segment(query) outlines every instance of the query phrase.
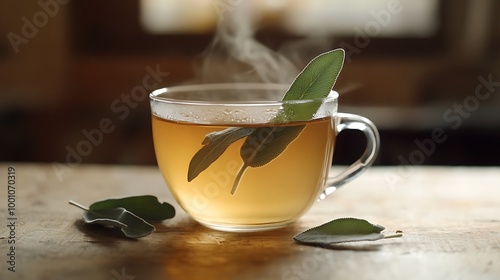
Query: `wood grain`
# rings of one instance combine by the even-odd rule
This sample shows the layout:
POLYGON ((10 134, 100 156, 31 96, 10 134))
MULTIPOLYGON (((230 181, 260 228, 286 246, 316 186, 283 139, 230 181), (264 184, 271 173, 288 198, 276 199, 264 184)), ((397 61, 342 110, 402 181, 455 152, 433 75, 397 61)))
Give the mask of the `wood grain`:
POLYGON ((317 202, 310 211, 295 224, 279 230, 255 233, 228 233, 209 230, 191 220, 177 205, 168 191, 157 168, 153 167, 84 165, 73 168, 59 180, 51 165, 39 164, 16 164, 16 272, 8 272, 6 259, 9 231, 5 225, 7 220, 7 164, 0 164, 0 217, 2 224, 0 231, 0 279, 255 279, 500 279, 500 168, 375 167, 321 202, 317 202), (80 218, 81 211, 67 203, 70 198, 86 205, 101 199, 150 193, 176 206, 178 213, 174 219, 156 225, 158 229, 152 235, 136 240, 127 239, 110 230, 83 224, 80 218), (405 235, 401 238, 338 245, 328 249, 300 245, 292 241, 292 237, 301 231, 336 218, 349 216, 362 218, 385 226, 387 234, 401 229, 405 235), (387 178, 399 179, 394 185, 387 178))

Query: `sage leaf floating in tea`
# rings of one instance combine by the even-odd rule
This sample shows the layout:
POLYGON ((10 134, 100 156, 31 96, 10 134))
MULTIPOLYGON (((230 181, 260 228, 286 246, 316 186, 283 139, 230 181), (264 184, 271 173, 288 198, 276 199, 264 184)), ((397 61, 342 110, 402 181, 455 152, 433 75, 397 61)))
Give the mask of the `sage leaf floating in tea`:
MULTIPOLYGON (((218 159, 231 144, 244 137, 248 137, 241 148, 241 153, 243 164, 236 176, 231 194, 235 193, 242 175, 248 166, 255 167, 265 165, 280 155, 293 140, 299 135, 303 128, 288 127, 284 130, 278 133, 273 132, 268 134, 269 138, 261 139, 254 147, 253 151, 247 153, 251 135, 259 134, 265 130, 275 130, 275 127, 263 127, 258 129, 240 128, 230 128, 220 131, 207 134, 202 143, 204 145, 191 159, 188 170, 188 181, 195 179, 198 175, 209 167, 211 163, 218 159)), ((345 53, 343 49, 336 49, 317 56, 301 71, 283 97, 282 101, 295 100, 312 100, 328 97, 342 69, 345 53)), ((278 114, 274 117, 271 123, 284 123, 307 120, 311 118, 321 105, 321 100, 311 102, 307 105, 301 104, 285 103, 278 114)))
POLYGON ((297 76, 286 93, 282 100, 298 100, 322 98, 323 97, 327 97, 342 69, 344 61, 344 49, 336 49, 317 56, 312 60, 306 66, 297 76))
MULTIPOLYGON (((336 49, 331 51, 321 54, 314 58, 297 76, 286 93, 282 100, 284 101, 297 100, 311 100, 328 97, 343 67, 345 53, 343 49, 336 49)), ((309 120, 322 104, 319 100, 316 102, 311 102, 307 104, 303 104, 285 103, 282 114, 278 115, 280 120, 284 119, 287 121, 296 121, 309 120), (300 109, 293 108, 300 106, 300 109)))
POLYGON ((192 181, 195 178, 204 170, 210 166, 215 160, 219 158, 230 145, 236 141, 251 134, 255 129, 249 128, 240 128, 232 127, 221 131, 213 132, 206 135, 202 143, 204 145, 191 159, 188 171, 188 182, 192 181))
POLYGON ((305 125, 299 125, 297 126, 287 126, 263 127, 255 129, 247 138, 241 147, 240 152, 241 158, 243 159, 244 163, 237 174, 231 192, 233 195, 237 188, 242 175, 247 167, 258 167, 266 165, 281 154, 293 140, 297 138, 300 133, 305 127, 305 125))
POLYGON ((159 221, 175 217, 175 207, 165 202, 161 204, 155 196, 147 195, 144 196, 137 196, 105 200, 94 203, 88 208, 76 202, 70 200, 69 203, 83 210, 82 217, 83 221, 88 224, 97 224, 120 229, 125 236, 131 238, 138 238, 148 235, 154 231, 155 227, 147 221, 159 221))
POLYGON ((341 219, 336 219, 322 225, 307 230, 293 237, 295 241, 306 244, 324 247, 333 244, 345 242, 366 241, 375 241, 383 238, 402 237, 401 233, 394 235, 386 236, 381 232, 385 229, 384 226, 372 224, 365 220, 356 218, 339 218, 341 219))
POLYGON ((305 127, 305 125, 299 125, 295 126, 287 126, 263 127, 257 129, 249 135, 241 147, 240 154, 245 164, 251 167, 258 167, 266 165, 282 153, 287 147, 300 133, 305 127))
POLYGON ((171 205, 165 202, 160 203, 156 197, 151 195, 144 195, 142 196, 135 196, 116 199, 110 199, 99 201, 94 203, 89 206, 89 210, 99 210, 104 209, 117 208, 121 207, 126 209, 136 215, 147 221, 161 221, 167 219, 173 218, 175 215, 175 208, 171 205))

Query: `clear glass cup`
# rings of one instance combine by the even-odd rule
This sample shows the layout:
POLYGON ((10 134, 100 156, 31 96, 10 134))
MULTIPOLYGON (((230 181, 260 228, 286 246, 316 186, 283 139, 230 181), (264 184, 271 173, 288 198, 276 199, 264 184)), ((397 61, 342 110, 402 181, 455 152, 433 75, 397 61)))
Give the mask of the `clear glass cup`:
POLYGON ((158 165, 168 187, 178 203, 193 219, 210 228, 226 231, 257 231, 283 227, 297 220, 319 199, 323 199, 337 188, 353 179, 373 163, 379 148, 379 137, 377 129, 371 121, 358 115, 338 113, 338 93, 332 90, 326 98, 281 101, 289 86, 280 84, 261 84, 228 83, 214 84, 187 85, 158 89, 150 94, 154 146, 158 165), (336 177, 329 176, 337 133, 347 129, 361 130, 367 138, 366 150, 358 160, 336 177))

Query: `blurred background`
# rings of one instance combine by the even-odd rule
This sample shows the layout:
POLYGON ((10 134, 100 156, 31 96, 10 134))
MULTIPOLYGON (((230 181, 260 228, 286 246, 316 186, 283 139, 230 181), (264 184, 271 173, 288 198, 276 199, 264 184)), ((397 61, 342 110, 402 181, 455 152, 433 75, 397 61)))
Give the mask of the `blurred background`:
MULTIPOLYGON (((28 1, 2 0, 0 9, 0 161, 31 162, 142 164, 156 164, 151 135, 149 100, 141 89, 176 85, 192 78, 195 74, 193 66, 212 41, 219 16, 227 15, 245 0, 85 0, 50 0, 28 1), (149 75, 150 79, 145 87, 145 78, 149 75)), ((250 2, 256 39, 271 49, 284 55, 301 69, 313 57, 321 52, 339 47, 346 49, 347 61, 335 88, 341 92, 340 110, 364 115, 374 121, 381 133, 382 147, 376 165, 414 164, 487 166, 500 164, 500 0, 350 0, 255 0, 250 2)), ((334 163, 347 164, 357 158, 364 148, 362 136, 356 132, 341 133, 334 163)))

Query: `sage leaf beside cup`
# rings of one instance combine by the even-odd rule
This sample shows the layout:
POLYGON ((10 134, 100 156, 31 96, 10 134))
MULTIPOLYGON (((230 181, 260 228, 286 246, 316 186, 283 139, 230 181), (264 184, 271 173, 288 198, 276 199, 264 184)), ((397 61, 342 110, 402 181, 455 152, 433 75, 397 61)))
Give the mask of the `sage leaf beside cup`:
POLYGON ((155 196, 147 195, 142 196, 135 196, 115 199, 111 199, 95 202, 88 208, 76 202, 70 200, 69 203, 83 210, 82 217, 83 221, 88 224, 97 224, 118 229, 127 237, 132 238, 138 238, 146 236, 153 232, 156 228, 149 222, 154 222, 172 218, 175 216, 175 207, 165 202, 161 204, 155 196))
POLYGON ((306 230, 292 238, 297 242, 315 246, 326 247, 333 244, 346 242, 369 241, 374 241, 384 238, 402 237, 402 233, 398 232, 392 235, 386 235, 381 232, 386 228, 380 225, 370 223, 364 219, 352 218, 339 218, 313 228, 306 230))

